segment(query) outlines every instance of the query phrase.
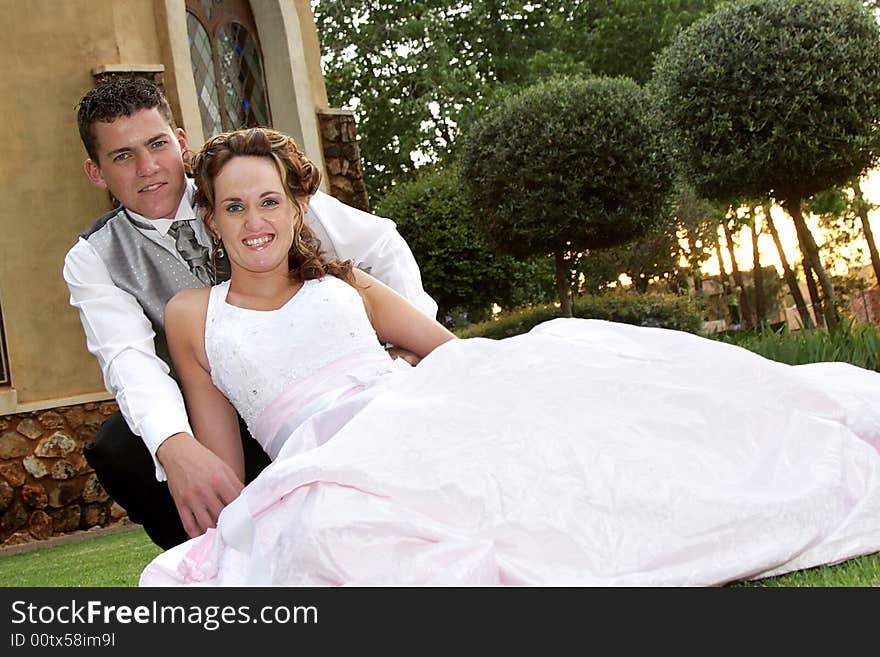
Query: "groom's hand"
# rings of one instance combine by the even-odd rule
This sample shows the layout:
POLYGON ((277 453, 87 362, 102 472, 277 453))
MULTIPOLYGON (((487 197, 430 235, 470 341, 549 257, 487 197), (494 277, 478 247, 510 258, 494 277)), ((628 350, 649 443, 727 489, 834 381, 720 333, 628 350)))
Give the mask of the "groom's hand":
POLYGON ((167 475, 168 485, 185 530, 190 537, 196 537, 204 533, 208 528, 215 527, 217 519, 222 509, 239 495, 244 486, 231 467, 210 450, 187 433, 178 433, 168 438, 160 445, 157 456, 167 475))

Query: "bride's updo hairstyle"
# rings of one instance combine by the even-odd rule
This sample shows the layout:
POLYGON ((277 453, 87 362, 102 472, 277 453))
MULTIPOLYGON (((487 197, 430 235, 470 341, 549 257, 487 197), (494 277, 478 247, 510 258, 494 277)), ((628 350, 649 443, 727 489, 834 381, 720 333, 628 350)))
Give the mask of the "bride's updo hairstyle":
POLYGON ((292 138, 273 129, 256 127, 218 134, 208 140, 191 162, 197 188, 194 198, 195 204, 206 211, 206 218, 212 217, 215 209, 214 183, 217 177, 230 160, 238 156, 266 157, 272 159, 279 173, 282 184, 295 210, 293 222, 293 241, 288 254, 288 266, 292 279, 300 281, 319 278, 327 274, 333 275, 355 286, 351 261, 334 260, 326 263, 321 260, 320 242, 304 220, 304 204, 318 189, 322 175, 317 166, 301 152, 292 138))

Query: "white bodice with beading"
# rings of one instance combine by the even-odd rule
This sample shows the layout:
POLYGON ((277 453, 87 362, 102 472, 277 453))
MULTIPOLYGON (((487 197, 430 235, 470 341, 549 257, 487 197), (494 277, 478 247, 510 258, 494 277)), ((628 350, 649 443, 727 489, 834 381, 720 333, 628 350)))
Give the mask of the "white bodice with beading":
MULTIPOLYGON (((258 420, 274 400, 291 387, 299 385, 335 363, 356 357, 357 362, 369 362, 372 366, 363 377, 379 377, 392 369, 391 360, 379 342, 358 292, 345 282, 330 275, 320 279, 308 280, 289 301, 277 310, 261 311, 241 308, 227 303, 228 282, 215 286, 210 292, 205 331, 205 346, 214 384, 230 401, 246 422, 253 435, 266 447, 270 437, 259 435, 258 420)), ((332 382, 322 382, 321 393, 341 384, 338 377, 332 382)), ((306 386, 306 394, 314 394, 315 390, 306 386)))

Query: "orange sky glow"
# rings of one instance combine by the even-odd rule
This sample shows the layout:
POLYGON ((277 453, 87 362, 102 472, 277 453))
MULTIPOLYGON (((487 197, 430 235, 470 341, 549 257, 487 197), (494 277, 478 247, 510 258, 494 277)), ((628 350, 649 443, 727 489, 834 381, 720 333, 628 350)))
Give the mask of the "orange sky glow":
MULTIPOLYGON (((779 206, 773 206, 771 212, 789 263, 799 262, 802 257, 798 248, 793 222, 779 206)), ((764 227, 765 232, 759 235, 758 242, 762 265, 774 265, 781 274, 782 266, 778 253, 771 236, 764 227)), ((742 270, 752 270, 752 254, 751 237, 745 229, 733 238, 738 245, 735 250, 738 264, 742 270)), ((874 170, 860 183, 866 200, 880 206, 880 170, 874 170)), ((854 249, 848 254, 858 266, 870 264, 866 243, 861 239, 853 244, 854 249)), ((713 255, 703 266, 704 273, 716 276, 719 272, 717 257, 713 255)), ((819 245, 824 244, 825 237, 817 227, 817 220, 808 216, 807 220, 819 245)), ((870 212, 868 216, 875 233, 880 229, 880 207, 870 212)), ((848 267, 842 262, 830 268, 830 273, 837 275, 847 275, 848 267)), ((722 234, 721 240, 725 269, 728 273, 732 270, 724 239, 722 234)))

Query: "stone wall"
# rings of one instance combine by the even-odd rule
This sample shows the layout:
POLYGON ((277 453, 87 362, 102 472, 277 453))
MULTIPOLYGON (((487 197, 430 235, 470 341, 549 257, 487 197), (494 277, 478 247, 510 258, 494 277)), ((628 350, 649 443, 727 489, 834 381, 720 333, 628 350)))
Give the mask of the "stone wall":
POLYGON ((118 410, 115 401, 75 405, 48 410, 0 416, 0 545, 5 546, 114 523, 125 517, 125 512, 108 497, 83 455, 82 447, 91 440, 106 417, 118 410))
POLYGON ((328 109, 317 112, 322 137, 324 158, 329 178, 330 195, 351 206, 369 212, 369 203, 362 170, 354 116, 350 110, 328 109))

